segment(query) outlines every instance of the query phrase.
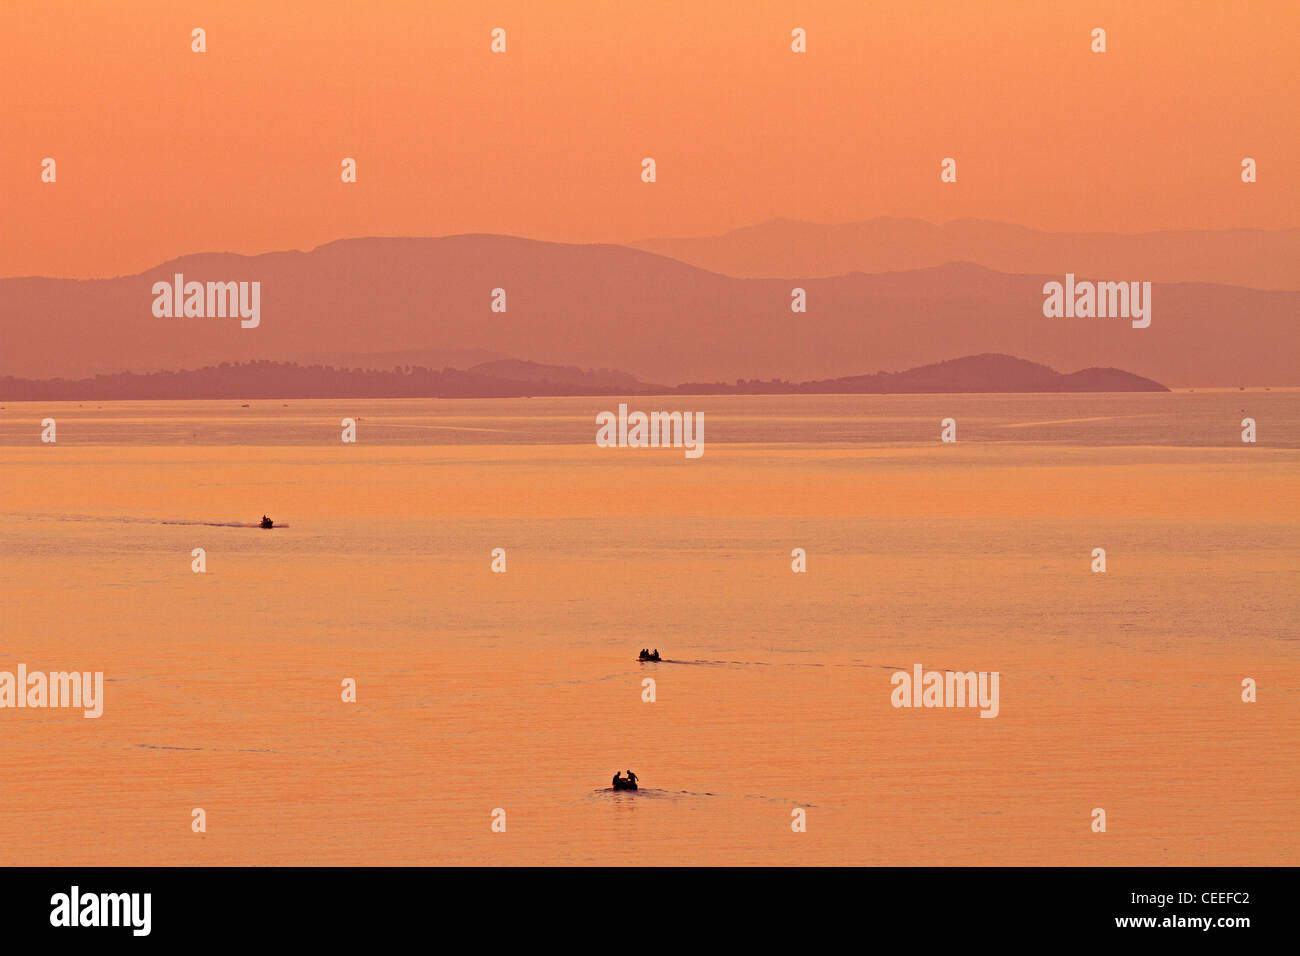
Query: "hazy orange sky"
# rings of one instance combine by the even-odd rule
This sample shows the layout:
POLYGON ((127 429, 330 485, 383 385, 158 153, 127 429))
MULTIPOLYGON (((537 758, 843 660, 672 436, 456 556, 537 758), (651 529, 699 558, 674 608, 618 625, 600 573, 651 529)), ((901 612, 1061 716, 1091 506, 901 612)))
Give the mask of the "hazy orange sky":
POLYGON ((777 217, 839 222, 890 214, 939 221, 974 216, 1064 232, 1300 226, 1299 2, 1265 2, 868 2, 861 0, 726 3, 692 0, 511 2, 238 0, 125 0, 121 3, 3 0, 0 15, 0 275, 101 276, 136 272, 176 255, 201 251, 257 252, 310 247, 341 237, 496 232, 567 241, 627 241, 656 236, 708 235, 777 217), (940 183, 939 160, 957 158, 958 183, 940 183), (340 160, 356 157, 359 183, 340 183, 340 160), (1243 156, 1259 161, 1258 183, 1239 181, 1243 156), (1107 29, 1108 53, 1090 53, 1090 30, 1107 29), (808 53, 789 51, 793 27, 808 30, 808 53), (640 182, 640 160, 657 159, 658 183, 640 182), (507 53, 489 52, 493 27, 507 29, 507 53), (191 53, 191 29, 207 29, 207 53, 191 53), (45 156, 57 160, 57 184, 39 181, 45 156))

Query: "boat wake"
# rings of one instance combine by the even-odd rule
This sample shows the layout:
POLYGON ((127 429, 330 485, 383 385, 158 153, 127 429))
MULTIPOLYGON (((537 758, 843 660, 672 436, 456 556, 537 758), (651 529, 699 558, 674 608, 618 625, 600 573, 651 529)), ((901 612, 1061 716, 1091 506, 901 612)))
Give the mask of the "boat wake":
POLYGON ((872 668, 890 670, 906 670, 907 667, 858 662, 790 661, 724 660, 702 659, 683 660, 677 659, 663 659, 659 661, 639 660, 639 663, 667 663, 685 665, 722 667, 769 667, 792 668, 798 667, 809 668, 842 667, 872 668))
MULTIPOLYGON (((138 524, 243 528, 260 528, 260 522, 226 522, 185 519, 150 518, 123 516, 107 516, 64 514, 28 514, 10 513, 8 516, 33 520, 59 521, 83 523, 115 523, 138 524)), ((288 524, 275 523, 275 529, 290 528, 288 524)))
POLYGON ((592 791, 592 795, 623 795, 641 798, 660 798, 658 799, 689 797, 713 797, 719 795, 712 793, 703 793, 687 791, 672 791, 645 787, 641 787, 636 790, 621 789, 617 790, 611 787, 597 789, 592 791))
POLYGON ((642 787, 635 791, 606 787, 590 791, 593 798, 602 797, 625 796, 637 798, 662 799, 676 800, 694 798, 720 798, 729 797, 733 799, 756 800, 790 806, 813 807, 818 805, 806 801, 760 794, 726 794, 710 792, 676 791, 642 787))

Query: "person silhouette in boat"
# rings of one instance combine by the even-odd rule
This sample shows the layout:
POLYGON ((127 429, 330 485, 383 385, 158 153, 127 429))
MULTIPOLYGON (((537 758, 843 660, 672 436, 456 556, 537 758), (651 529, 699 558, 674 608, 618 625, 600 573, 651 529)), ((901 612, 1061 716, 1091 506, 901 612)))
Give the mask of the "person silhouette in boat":
POLYGON ((651 656, 656 661, 660 660, 660 655, 657 648, 655 648, 651 656))
POLYGON ((622 781, 621 774, 620 772, 616 772, 612 780, 612 784, 614 789, 618 789, 620 784, 622 781))
POLYGON ((265 529, 273 527, 273 521, 268 517, 264 514, 261 521, 260 527, 265 529))
POLYGON ((635 787, 637 783, 637 776, 631 770, 627 770, 626 773, 627 777, 631 784, 635 787))

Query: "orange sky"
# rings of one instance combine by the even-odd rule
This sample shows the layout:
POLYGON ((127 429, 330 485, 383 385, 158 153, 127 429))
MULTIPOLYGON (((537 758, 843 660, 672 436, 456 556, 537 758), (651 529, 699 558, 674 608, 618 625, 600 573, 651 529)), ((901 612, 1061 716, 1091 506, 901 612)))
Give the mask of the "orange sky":
POLYGON ((892 214, 936 221, 973 216, 1062 231, 1300 226, 1300 81, 1296 65, 1300 2, 1204 2, 943 2, 643 0, 300 2, 296 0, 124 0, 120 3, 4 0, 0 9, 0 275, 102 276, 140 271, 167 258, 196 251, 256 252, 313 246, 344 236, 497 232, 568 241, 628 241, 661 235, 708 235, 778 216, 834 223, 892 214), (808 30, 808 54, 791 54, 788 35, 795 25, 808 30), (1098 25, 1108 29, 1108 53, 1090 53, 1089 32, 1098 25), (958 184, 939 182, 939 159, 958 159, 958 184), (1258 159, 1259 183, 1240 183, 1241 157, 1258 159), (344 155, 360 163, 357 185, 338 181, 344 155), (641 157, 656 157, 659 182, 640 182, 641 157), (508 53, 489 52, 489 31, 508 30, 508 53), (208 53, 190 53, 190 30, 207 29, 208 53), (58 183, 39 182, 44 156, 57 159, 58 183))

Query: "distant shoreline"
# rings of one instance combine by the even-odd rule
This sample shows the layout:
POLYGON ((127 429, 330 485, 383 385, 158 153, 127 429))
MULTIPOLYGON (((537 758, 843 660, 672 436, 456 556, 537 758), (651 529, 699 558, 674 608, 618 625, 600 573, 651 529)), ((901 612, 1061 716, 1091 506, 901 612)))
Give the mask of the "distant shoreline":
POLYGON ((239 363, 172 372, 120 373, 77 379, 33 379, 0 377, 0 401, 326 400, 330 399, 596 397, 620 396, 807 395, 1028 394, 1169 392, 1168 386, 1117 368, 1091 368, 1065 374, 1034 362, 998 353, 959 358, 898 372, 883 372, 816 381, 740 380, 734 383, 689 382, 674 386, 642 382, 627 373, 610 370, 590 370, 517 361, 486 363, 466 369, 400 366, 389 371, 266 361, 239 363))

